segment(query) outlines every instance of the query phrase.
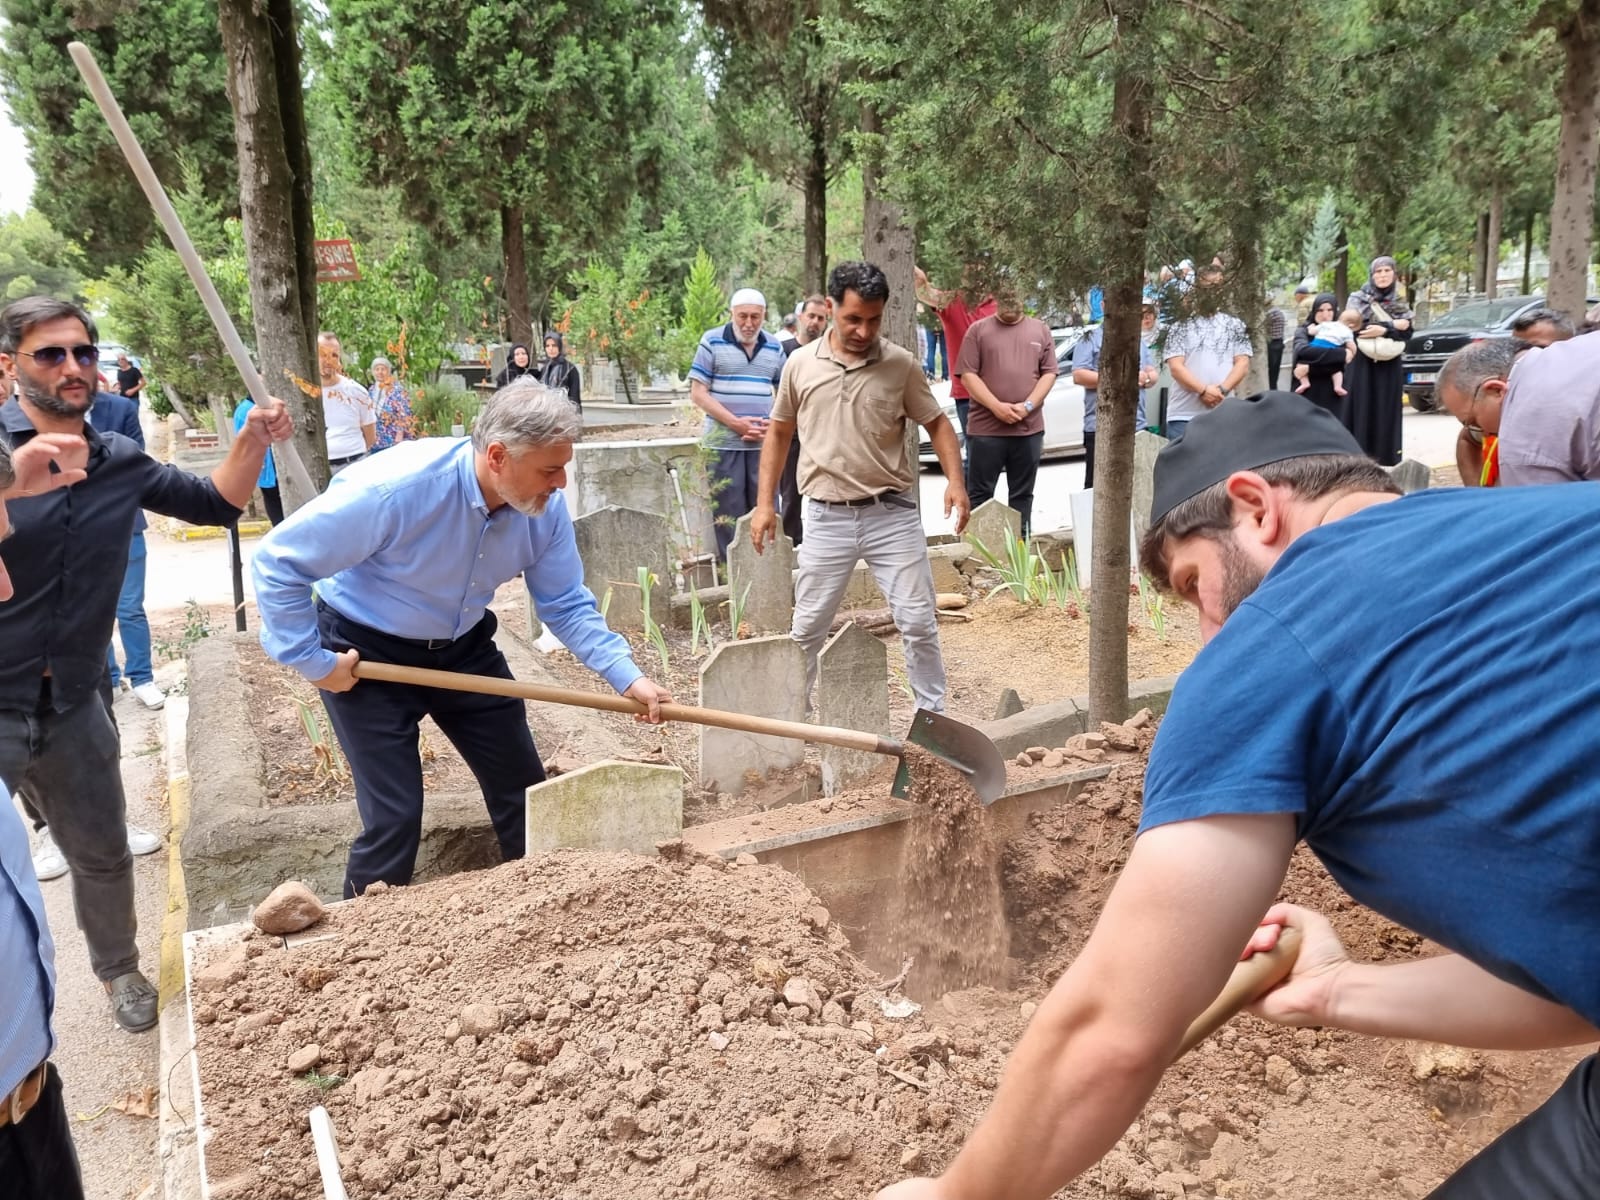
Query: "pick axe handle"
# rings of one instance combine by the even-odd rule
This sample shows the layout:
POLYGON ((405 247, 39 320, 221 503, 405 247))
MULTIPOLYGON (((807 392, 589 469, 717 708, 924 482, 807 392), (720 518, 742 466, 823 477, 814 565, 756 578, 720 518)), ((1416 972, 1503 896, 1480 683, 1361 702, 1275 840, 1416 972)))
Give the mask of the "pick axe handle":
MULTIPOLYGON (((206 310, 255 403, 265 407, 271 396, 254 364, 181 221, 105 79, 91 51, 84 43, 73 41, 67 49, 197 291, 206 310)), ((301 496, 312 497, 317 492, 294 443, 290 440, 274 444, 279 469, 285 473, 301 496)))
POLYGON ((1301 935, 1298 930, 1283 926, 1274 949, 1258 953, 1236 964, 1228 981, 1215 1001, 1191 1025, 1173 1059, 1180 1058, 1289 975, 1300 951, 1301 935))
MULTIPOLYGON (((627 697, 561 688, 495 677, 411 667, 360 660, 354 670, 357 678, 452 690, 508 696, 543 702, 637 715, 648 711, 648 706, 627 697)), ((847 749, 897 756, 904 750, 900 743, 857 730, 775 719, 665 702, 659 708, 664 719, 837 746, 847 749)))

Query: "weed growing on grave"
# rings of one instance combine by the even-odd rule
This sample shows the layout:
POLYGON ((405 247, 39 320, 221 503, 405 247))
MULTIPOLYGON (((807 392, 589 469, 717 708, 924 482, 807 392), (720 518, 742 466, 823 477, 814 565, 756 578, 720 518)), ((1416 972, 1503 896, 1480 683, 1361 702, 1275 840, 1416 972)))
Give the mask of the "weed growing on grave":
POLYGON ((748 602, 748 598, 754 583, 746 585, 742 593, 735 593, 731 585, 729 598, 726 604, 729 611, 731 634, 732 640, 738 640, 741 636, 740 632, 748 602))
POLYGON ((182 659, 198 641, 210 636, 212 632, 209 616, 204 608, 192 598, 186 602, 184 626, 177 642, 159 641, 154 646, 155 653, 166 660, 182 659))
POLYGON ((300 1078, 303 1082, 324 1093, 328 1092, 345 1082, 345 1077, 337 1074, 322 1075, 314 1068, 300 1078))
POLYGON ((607 619, 609 608, 611 605, 614 595, 614 588, 608 585, 599 603, 599 610, 603 622, 607 619))
POLYGON ((296 697, 294 701, 300 717, 302 727, 312 748, 315 773, 318 778, 343 778, 345 773, 333 740, 324 728, 321 720, 311 702, 296 697))
POLYGON ((1051 574, 1040 556, 1034 553, 1030 545, 1015 534, 1007 527, 1004 556, 993 553, 979 539, 972 539, 971 543, 981 558, 1000 574, 1002 581, 987 593, 991 597, 1002 592, 1009 592, 1019 603, 1044 605, 1051 596, 1051 574))
POLYGON ((708 650, 714 647, 714 640, 710 618, 696 588, 691 584, 689 588, 691 619, 691 655, 698 655, 702 638, 708 650))
POLYGON ((1166 627, 1165 598, 1148 577, 1141 572, 1138 577, 1138 592, 1150 625, 1160 641, 1166 641, 1166 627))
POLYGON ((1047 589, 1050 596, 1061 609, 1073 608, 1080 613, 1087 609, 1087 597, 1080 585, 1076 567, 1075 550, 1069 548, 1063 552, 1059 571, 1053 572, 1046 569, 1047 589))
POLYGON ((663 674, 670 669, 670 652, 664 632, 653 616, 651 602, 653 587, 661 581, 648 568, 640 566, 637 570, 637 585, 639 589, 643 624, 645 636, 655 648, 660 659, 663 674))

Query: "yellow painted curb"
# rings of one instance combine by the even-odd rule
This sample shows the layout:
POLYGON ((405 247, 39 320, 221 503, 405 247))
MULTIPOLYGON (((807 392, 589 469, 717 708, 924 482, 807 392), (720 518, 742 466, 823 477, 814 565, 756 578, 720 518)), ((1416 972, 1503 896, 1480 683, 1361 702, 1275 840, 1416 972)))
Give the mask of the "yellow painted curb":
MULTIPOLYGON (((193 526, 177 526, 167 531, 167 536, 178 541, 220 540, 226 538, 228 530, 223 527, 193 526)), ((240 522, 238 526, 241 537, 263 537, 271 528, 270 522, 263 521, 240 522)))
POLYGON ((183 962, 183 941, 187 928, 187 893, 181 853, 181 843, 188 824, 190 812, 189 777, 186 773, 169 781, 168 794, 171 823, 171 831, 168 840, 168 876, 167 903, 162 923, 159 982, 159 1007, 164 1008, 171 999, 183 993, 185 986, 185 974, 183 962))

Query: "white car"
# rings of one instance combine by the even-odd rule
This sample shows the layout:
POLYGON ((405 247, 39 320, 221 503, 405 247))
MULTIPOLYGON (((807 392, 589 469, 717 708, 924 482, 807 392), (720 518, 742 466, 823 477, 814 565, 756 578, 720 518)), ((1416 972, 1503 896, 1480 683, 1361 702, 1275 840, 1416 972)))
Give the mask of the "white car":
MULTIPOLYGON (((1078 456, 1083 450, 1084 388, 1072 382, 1071 350, 1087 328, 1056 331, 1057 378, 1044 400, 1045 427, 1042 458, 1078 456), (1062 332, 1071 335, 1063 339, 1062 332)), ((923 466, 937 466, 937 458, 925 428, 919 431, 919 460, 923 466)), ((945 394, 940 397, 941 408, 961 435, 954 402, 945 394)))

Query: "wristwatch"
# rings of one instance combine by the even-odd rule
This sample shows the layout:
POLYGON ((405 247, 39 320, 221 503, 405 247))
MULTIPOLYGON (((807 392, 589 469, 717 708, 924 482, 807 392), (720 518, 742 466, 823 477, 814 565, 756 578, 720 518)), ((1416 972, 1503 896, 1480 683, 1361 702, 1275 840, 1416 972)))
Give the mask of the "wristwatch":
POLYGON ((1025 413, 1031 415, 1035 408, 1033 401, 1026 401, 1023 406, 1025 413))

